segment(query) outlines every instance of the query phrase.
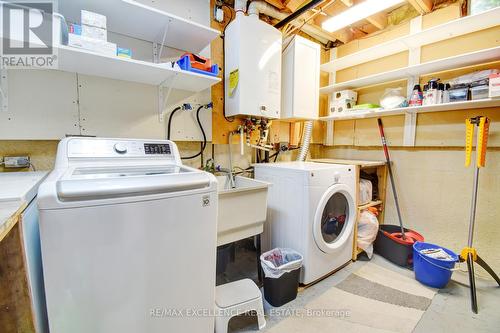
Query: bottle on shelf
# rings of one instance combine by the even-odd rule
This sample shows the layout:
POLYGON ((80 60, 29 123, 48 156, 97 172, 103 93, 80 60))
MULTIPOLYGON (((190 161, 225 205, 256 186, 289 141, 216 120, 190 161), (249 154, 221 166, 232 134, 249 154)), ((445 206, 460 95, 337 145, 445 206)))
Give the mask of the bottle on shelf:
POLYGON ((421 106, 423 102, 423 95, 420 84, 416 84, 413 89, 413 91, 409 102, 409 106, 421 106))
POLYGON ((439 98, 438 100, 439 94, 439 90, 438 92, 439 84, 439 79, 432 79, 427 83, 428 88, 424 97, 423 105, 433 105, 438 104, 439 98))
POLYGON ((438 83, 438 93, 437 104, 442 104, 443 102, 443 98, 445 87, 444 83, 438 83))
POLYGON ((444 86, 443 94, 442 99, 442 103, 449 103, 450 101, 450 97, 449 90, 451 87, 452 86, 448 83, 447 82, 444 86))

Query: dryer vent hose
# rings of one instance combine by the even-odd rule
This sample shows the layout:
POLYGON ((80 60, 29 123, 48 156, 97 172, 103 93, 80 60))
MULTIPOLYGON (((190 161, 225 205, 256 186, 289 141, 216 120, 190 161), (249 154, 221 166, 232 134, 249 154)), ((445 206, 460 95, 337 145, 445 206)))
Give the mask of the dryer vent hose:
POLYGON ((297 161, 305 161, 308 153, 311 140, 312 136, 313 126, 313 121, 306 121, 304 125, 304 133, 302 145, 298 156, 297 161))

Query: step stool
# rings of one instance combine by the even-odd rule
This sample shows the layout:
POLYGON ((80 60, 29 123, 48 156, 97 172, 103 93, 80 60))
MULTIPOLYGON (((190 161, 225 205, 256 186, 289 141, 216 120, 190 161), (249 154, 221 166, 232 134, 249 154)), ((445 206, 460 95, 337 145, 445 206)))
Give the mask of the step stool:
POLYGON ((233 282, 222 285, 216 287, 216 294, 215 299, 217 315, 215 319, 215 333, 227 333, 229 320, 233 317, 252 311, 256 311, 257 315, 259 330, 263 329, 266 324, 263 307, 262 295, 256 284, 251 279, 244 279, 233 282))

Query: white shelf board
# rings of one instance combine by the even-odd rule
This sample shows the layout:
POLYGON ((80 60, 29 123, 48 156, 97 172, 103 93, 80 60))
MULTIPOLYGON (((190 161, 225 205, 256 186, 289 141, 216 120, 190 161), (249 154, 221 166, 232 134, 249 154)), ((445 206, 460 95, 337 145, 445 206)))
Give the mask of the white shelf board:
POLYGON ((495 99, 487 99, 458 102, 439 104, 426 106, 422 106, 398 108, 388 110, 380 109, 355 110, 339 115, 334 115, 320 118, 319 120, 325 121, 338 120, 350 120, 357 119, 372 118, 395 115, 402 115, 406 113, 413 113, 420 114, 418 113, 438 112, 484 108, 493 107, 500 107, 500 98, 495 99))
POLYGON ((161 44, 166 27, 168 23, 168 29, 165 40, 165 45, 169 47, 194 53, 198 53, 210 44, 211 41, 220 35, 219 31, 195 22, 180 17, 142 4, 132 0, 65 0, 59 2, 59 11, 65 16, 68 21, 80 23, 81 9, 87 10, 107 16, 107 29, 112 32, 155 43, 161 44))
POLYGON ((500 6, 481 13, 457 19, 411 34, 385 42, 380 44, 331 61, 322 65, 320 70, 328 72, 334 72, 374 60, 408 50, 414 48, 434 43, 466 34, 486 29, 500 25, 500 6))
POLYGON ((170 64, 158 64, 142 61, 98 54, 87 50, 66 46, 58 46, 58 70, 114 79, 141 83, 154 85, 158 86, 162 84, 166 87, 193 92, 198 92, 206 89, 219 82, 221 78, 170 68, 170 64))
POLYGON ((409 77, 419 76, 425 74, 430 74, 446 70, 495 61, 500 59, 500 46, 449 57, 393 70, 372 75, 352 80, 334 84, 320 88, 320 93, 327 94, 346 89, 354 89, 371 86, 394 81, 407 79, 409 77))

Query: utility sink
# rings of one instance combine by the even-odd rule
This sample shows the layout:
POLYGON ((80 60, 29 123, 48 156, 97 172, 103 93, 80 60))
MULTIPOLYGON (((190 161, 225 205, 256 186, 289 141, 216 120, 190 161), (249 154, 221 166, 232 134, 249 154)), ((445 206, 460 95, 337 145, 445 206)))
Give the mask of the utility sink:
POLYGON ((218 222, 217 245, 219 246, 256 235, 263 232, 263 225, 266 219, 267 209, 267 195, 269 183, 264 182, 240 176, 235 176, 235 188, 231 188, 229 178, 225 176, 218 176, 218 222))

